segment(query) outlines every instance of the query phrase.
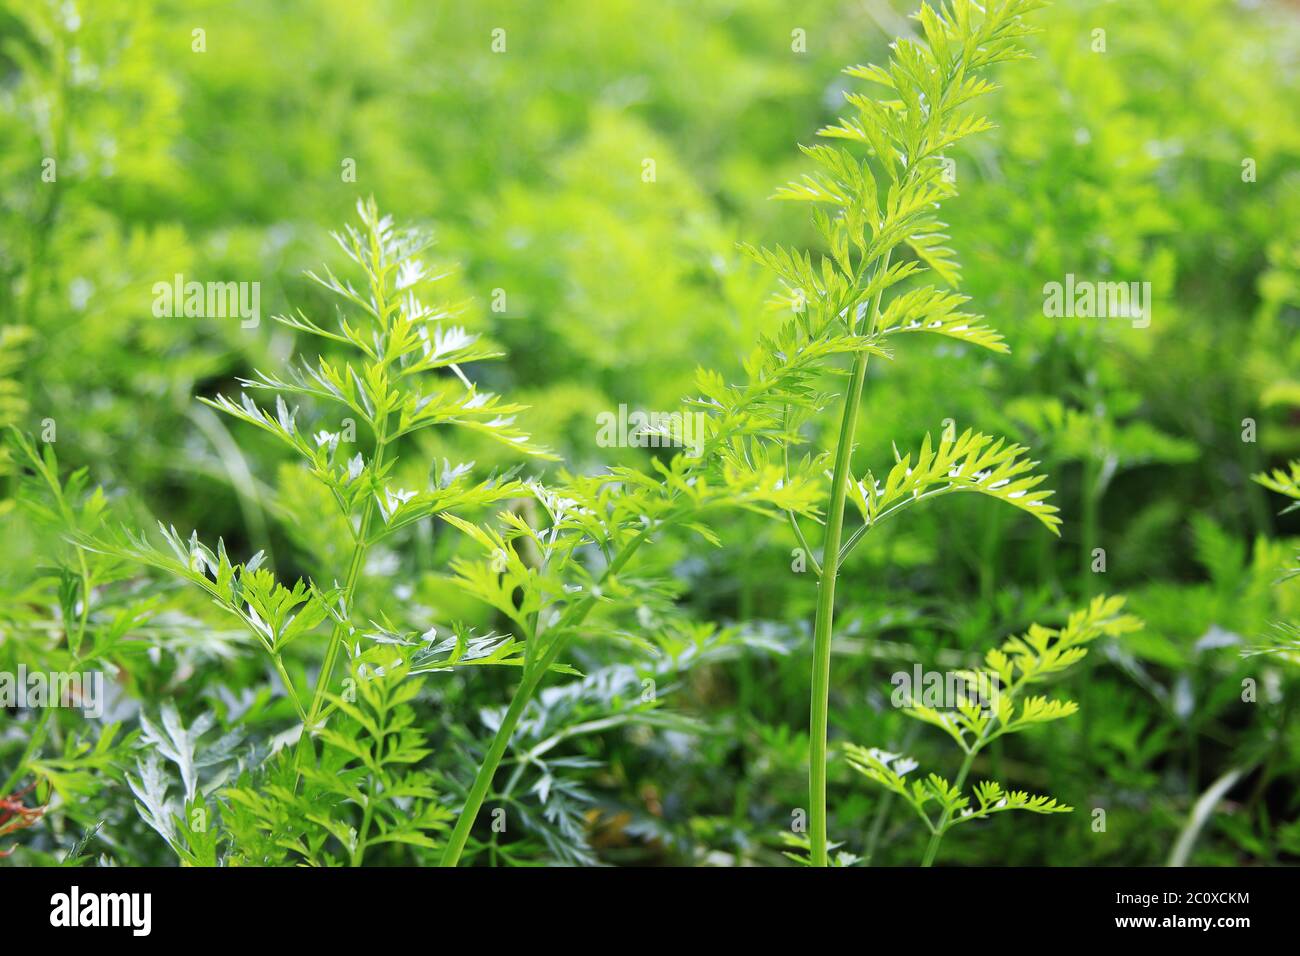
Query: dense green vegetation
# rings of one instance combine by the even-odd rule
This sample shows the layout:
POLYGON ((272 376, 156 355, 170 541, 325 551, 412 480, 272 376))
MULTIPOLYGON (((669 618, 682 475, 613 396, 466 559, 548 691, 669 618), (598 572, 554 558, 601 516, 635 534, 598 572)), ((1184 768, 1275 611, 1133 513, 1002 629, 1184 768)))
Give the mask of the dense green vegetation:
POLYGON ((904 2, 422 3, 0 0, 0 855, 8 865, 214 865, 1279 864, 1300 858, 1300 580, 1294 575, 1300 483, 1300 14, 1281 0, 1021 0, 904 2), (88 675, 36 701, 17 675, 88 675))

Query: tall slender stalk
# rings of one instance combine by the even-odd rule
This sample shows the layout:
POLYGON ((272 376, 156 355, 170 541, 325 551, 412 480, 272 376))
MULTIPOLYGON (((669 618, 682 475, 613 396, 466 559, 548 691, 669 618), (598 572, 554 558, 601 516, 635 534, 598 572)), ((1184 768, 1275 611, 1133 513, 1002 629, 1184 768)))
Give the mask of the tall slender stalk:
MULTIPOLYGON (((344 586, 343 595, 345 611, 350 617, 360 577, 369 548, 368 539, 374 512, 374 498, 368 498, 363 509, 344 586)), ((318 676, 307 718, 307 726, 303 734, 308 735, 321 713, 330 679, 347 625, 345 618, 334 621, 321 670, 318 676)), ((376 435, 376 449, 373 466, 377 472, 382 466, 386 440, 382 424, 376 435)))
MULTIPOLYGON (((334 622, 306 717, 302 739, 306 748, 311 748, 311 734, 320 719, 340 647, 348 629, 370 542, 370 533, 375 511, 375 496, 367 495, 363 504, 342 593, 343 615, 334 622)), ((375 312, 381 326, 381 336, 384 346, 378 353, 377 365, 381 371, 386 371, 390 361, 388 350, 388 318, 389 308, 383 268, 383 253, 376 237, 372 231, 369 244, 372 265, 369 284, 375 312)), ((375 446, 371 467, 372 474, 382 474, 388 442, 388 412, 379 412, 373 430, 375 446)), ((301 745, 296 754, 298 773, 295 778, 295 785, 301 774, 301 762, 304 750, 301 745)))
POLYGON ((823 572, 819 582, 813 644, 810 723, 809 778, 811 860, 814 866, 827 865, 826 767, 831 648, 835 593, 839 566, 839 554, 852 448, 868 358, 860 354, 854 361, 838 439, 824 547, 823 572))
MULTIPOLYGON (((814 628, 810 714, 809 788, 810 858, 814 866, 827 866, 826 771, 829 709, 830 669, 835 600, 848 482, 851 477, 851 460, 869 355, 863 351, 855 357, 850 374, 850 385, 845 401, 838 438, 832 481, 814 628)), ((883 291, 876 294, 871 306, 868 331, 875 332, 883 291)), ((892 254, 886 253, 880 265, 880 275, 888 270, 892 254)))
MULTIPOLYGON (((807 415, 816 411, 811 385, 829 356, 853 354, 837 441, 820 569, 814 628, 810 706, 809 782, 810 862, 827 864, 826 770, 831 652, 838 571, 844 557, 869 527, 915 501, 959 491, 979 492, 1033 512, 1051 529, 1059 522, 1036 487, 1042 478, 1025 474, 1034 464, 1018 457, 1026 449, 968 431, 960 437, 945 435, 935 447, 928 437, 913 466, 901 457, 883 487, 870 478, 861 503, 865 524, 843 542, 844 512, 852 475, 852 456, 869 354, 889 355, 880 344, 888 333, 928 331, 1005 352, 1000 335, 960 309, 967 298, 928 286, 914 287, 890 301, 889 328, 879 328, 884 290, 930 268, 949 286, 956 283, 958 268, 934 209, 955 191, 940 165, 943 152, 966 136, 990 125, 984 119, 956 117, 958 107, 995 87, 971 73, 1022 54, 1015 41, 1027 32, 1019 16, 1038 5, 1037 0, 1003 0, 987 6, 922 7, 919 15, 926 41, 900 41, 890 67, 850 67, 847 73, 891 88, 902 100, 847 96, 858 114, 820 131, 822 136, 866 145, 876 167, 842 148, 806 147, 822 172, 778 189, 775 197, 836 207, 833 216, 819 210, 813 219, 829 250, 817 269, 810 255, 786 249, 743 249, 783 279, 795 316, 767 345, 771 354, 747 369, 752 381, 740 389, 716 374, 701 374, 702 402, 718 417, 712 441, 724 443, 721 485, 729 485, 728 472, 753 475, 779 420, 785 493, 756 496, 789 519, 800 546, 808 548, 793 511, 812 515, 816 507, 788 492, 793 485, 820 482, 820 459, 809 459, 795 483, 786 444, 791 441, 791 407, 807 415), (917 258, 890 270, 891 258, 905 245, 917 258)), ((529 634, 523 676, 473 782, 441 861, 455 866, 526 704, 595 599, 591 597, 566 611, 540 661, 531 657, 540 635, 529 634)), ((615 572, 644 537, 642 533, 609 567, 615 572)), ((686 475, 673 473, 672 485, 685 489, 686 475)))
MULTIPOLYGON (((792 289, 811 284, 827 320, 845 319, 849 334, 872 343, 900 331, 933 331, 1004 353, 1006 346, 992 329, 972 324, 977 317, 955 310, 966 298, 925 286, 894 294, 888 312, 888 328, 880 328, 883 291, 905 277, 930 268, 951 288, 958 281, 958 268, 932 210, 956 191, 937 165, 951 145, 990 124, 983 118, 958 119, 957 108, 994 87, 975 74, 989 65, 1023 55, 1016 41, 1028 32, 1019 17, 1039 5, 1035 0, 1006 0, 977 7, 960 1, 950 6, 923 4, 917 16, 925 37, 894 43, 895 55, 887 66, 853 66, 845 72, 888 88, 899 100, 847 94, 857 114, 819 132, 820 136, 867 145, 875 164, 861 160, 847 150, 820 146, 803 148, 822 169, 776 191, 777 198, 836 207, 833 216, 820 211, 813 218, 828 248, 820 280, 810 259, 781 250, 760 256, 792 289), (890 274, 890 259, 904 246, 917 256, 890 274), (873 166, 890 184, 883 190, 873 166), (866 320, 856 311, 869 301, 866 320)), ((844 543, 843 524, 856 433, 870 349, 855 352, 835 449, 813 632, 809 757, 809 862, 816 867, 828 865, 826 790, 831 652, 839 567, 858 541, 883 518, 922 499, 962 491, 977 491, 1025 508, 1025 496, 1042 478, 1015 480, 1034 464, 1012 461, 1023 449, 968 432, 960 438, 946 434, 935 449, 928 437, 916 458, 901 458, 882 487, 869 474, 862 490, 864 522, 844 543)), ((1029 507, 1051 528, 1056 523, 1040 498, 1029 507)))

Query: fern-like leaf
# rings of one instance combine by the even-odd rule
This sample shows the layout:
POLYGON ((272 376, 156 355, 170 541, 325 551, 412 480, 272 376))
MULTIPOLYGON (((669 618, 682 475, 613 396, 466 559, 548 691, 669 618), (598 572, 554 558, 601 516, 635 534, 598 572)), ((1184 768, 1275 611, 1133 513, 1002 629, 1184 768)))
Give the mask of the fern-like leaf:
POLYGON ((942 435, 936 447, 927 433, 914 461, 911 454, 901 456, 882 483, 869 473, 849 488, 868 528, 913 502, 953 493, 972 492, 995 498, 1033 515, 1054 533, 1059 534, 1058 509, 1046 502, 1053 492, 1037 489, 1046 477, 1032 473, 1037 463, 1022 456, 1027 449, 968 429, 959 436, 942 435))

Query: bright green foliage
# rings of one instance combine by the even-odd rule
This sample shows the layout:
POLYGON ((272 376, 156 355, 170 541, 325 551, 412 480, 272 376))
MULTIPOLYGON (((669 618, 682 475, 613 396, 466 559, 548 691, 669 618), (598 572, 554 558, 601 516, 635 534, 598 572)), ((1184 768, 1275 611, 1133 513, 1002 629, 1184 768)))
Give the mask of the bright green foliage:
MULTIPOLYGON (((31 339, 31 329, 20 325, 7 325, 0 328, 0 428, 16 427, 27 410, 27 403, 16 374, 23 364, 26 343, 31 339)), ((7 473, 12 466, 9 462, 8 448, 0 449, 0 474, 7 473)), ((6 507, 0 503, 0 508, 6 507)))
MULTIPOLYGON (((94 533, 104 522, 107 501, 101 489, 87 491, 88 475, 85 469, 74 472, 66 481, 60 476, 58 461, 52 446, 48 444, 38 451, 33 441, 14 428, 8 433, 9 447, 20 467, 32 470, 33 479, 20 485, 18 503, 38 521, 70 537, 94 533)), ((80 546, 64 549, 67 555, 53 571, 58 580, 60 605, 66 621, 76 621, 76 626, 68 635, 68 650, 73 660, 80 659, 82 647, 90 631, 90 611, 91 595, 97 585, 112 580, 112 567, 94 563, 80 546)))
MULTIPOLYGON (((418 233, 400 231, 369 202, 358 203, 360 227, 349 226, 334 239, 366 279, 362 291, 330 270, 309 276, 357 314, 338 316, 336 333, 303 315, 276 318, 289 327, 360 353, 359 364, 326 356, 291 366, 287 379, 263 373, 242 383, 247 389, 276 392, 274 415, 267 412, 245 393, 237 403, 222 395, 207 404, 275 437, 302 460, 302 467, 328 494, 352 537, 350 562, 330 588, 301 580, 286 588, 265 565, 261 551, 242 564, 233 563, 220 539, 214 552, 200 542, 196 531, 186 541, 173 528, 161 527, 169 552, 154 547, 144 535, 126 529, 114 540, 96 539, 92 528, 75 528, 78 546, 163 570, 196 586, 245 626, 268 654, 306 732, 292 762, 293 784, 278 791, 280 803, 299 799, 297 780, 305 779, 303 794, 321 797, 333 780, 345 788, 328 792, 362 806, 364 818, 360 831, 350 831, 330 817, 308 817, 343 843, 347 861, 358 865, 368 843, 403 842, 432 846, 422 832, 440 823, 443 810, 420 811, 405 830, 390 799, 435 798, 423 778, 386 779, 378 762, 409 764, 426 754, 414 746, 409 707, 386 725, 388 711, 406 702, 415 691, 362 691, 362 702, 374 712, 368 715, 330 690, 335 660, 347 637, 363 628, 354 611, 367 552, 391 535, 452 508, 478 507, 520 494, 523 484, 493 475, 474 484, 468 477, 471 465, 444 468, 425 489, 407 490, 390 484, 397 460, 392 447, 403 436, 439 425, 458 426, 489 435, 521 453, 542 454, 513 423, 521 408, 477 387, 461 366, 499 356, 499 352, 451 322, 455 309, 425 305, 422 295, 437 278, 420 258, 430 241, 418 233), (345 457, 345 430, 301 429, 284 397, 340 407, 369 426, 372 450, 345 457), (328 622, 330 629, 323 665, 312 690, 302 688, 287 666, 284 653, 328 622), (352 719, 346 726, 371 733, 371 744, 358 743, 322 721, 338 710, 352 719), (338 755, 360 759, 368 783, 363 790, 338 755), (324 760, 313 767, 312 738, 323 740, 324 760)), ((188 863, 213 862, 217 847, 206 831, 188 832, 183 821, 220 782, 199 793, 186 746, 212 723, 210 715, 187 737, 175 710, 166 710, 165 725, 178 731, 170 745, 161 734, 146 732, 146 742, 182 768, 185 805, 171 806, 157 761, 141 765, 141 783, 133 784, 146 819, 188 863)), ((348 641, 354 677, 369 667, 392 671, 403 663, 389 635, 395 627, 386 617, 372 628, 382 647, 348 641)), ((480 644, 470 659, 479 663, 514 664, 509 643, 486 649, 480 644)), ((294 809, 262 803, 250 808, 278 821, 294 809)), ((319 861, 320 839, 292 845, 310 861, 319 861)), ((432 663, 441 669, 467 661, 459 640, 450 657, 432 663)), ((416 667, 429 667, 429 654, 414 654, 416 667)), ((213 762, 225 761, 227 749, 219 748, 213 762)))
POLYGON ((280 865, 286 863, 362 866, 367 850, 385 846, 435 849, 438 834, 446 829, 452 814, 438 800, 429 771, 415 769, 429 754, 411 704, 423 686, 399 666, 383 674, 369 673, 355 683, 355 693, 331 698, 338 715, 319 735, 322 746, 317 762, 302 769, 302 786, 295 786, 293 762, 284 751, 272 760, 257 781, 247 777, 221 793, 226 805, 224 816, 235 851, 230 862, 242 865, 280 865))
POLYGON ((1101 637, 1118 638, 1141 629, 1141 621, 1123 612, 1124 598, 1097 597, 1085 608, 1072 613, 1060 629, 1033 624, 1024 635, 1010 637, 998 648, 987 652, 982 668, 963 672, 955 708, 943 710, 922 704, 915 696, 903 706, 903 714, 943 730, 966 756, 954 782, 932 772, 923 779, 906 779, 918 764, 908 757, 848 743, 845 749, 850 765, 869 779, 904 799, 922 820, 932 836, 923 863, 930 865, 942 839, 953 826, 1011 809, 1045 814, 1067 812, 1073 809, 1048 796, 1033 795, 987 780, 977 783, 969 797, 962 791, 975 759, 993 740, 1072 715, 1079 709, 1074 701, 1027 694, 1028 687, 1051 680, 1087 656, 1089 643, 1101 637))
POLYGON ((384 674, 368 673, 332 702, 338 710, 330 726, 319 731, 320 753, 307 765, 298 764, 288 749, 271 756, 243 743, 238 731, 205 742, 214 719, 207 713, 186 728, 174 707, 163 706, 160 727, 142 717, 147 754, 137 762, 137 774, 127 778, 142 817, 168 844, 183 863, 190 865, 362 865, 367 850, 405 846, 434 849, 436 835, 447 828, 451 813, 438 802, 429 771, 414 769, 429 755, 410 703, 421 691, 421 683, 399 666, 384 674), (169 763, 180 779, 174 795, 169 791, 175 783, 169 763))
POLYGON ((401 436, 438 425, 455 425, 486 433, 522 452, 540 453, 513 424, 518 407, 476 387, 460 366, 500 354, 460 327, 449 325, 454 309, 426 305, 421 297, 426 286, 437 280, 419 256, 429 247, 428 237, 396 229, 389 218, 380 216, 373 202, 358 203, 359 227, 349 226, 334 239, 367 280, 361 291, 329 270, 309 276, 359 313, 354 320, 340 314, 335 333, 303 315, 276 318, 287 326, 362 353, 360 364, 323 357, 291 367, 288 379, 262 373, 242 383, 249 389, 276 391, 276 410, 272 416, 245 393, 238 404, 224 395, 207 403, 274 436, 303 459, 303 467, 327 491, 352 534, 352 559, 341 584, 325 589, 300 581, 286 589, 263 564, 260 552, 242 565, 232 565, 220 540, 215 554, 192 535, 187 544, 172 528, 161 529, 172 554, 153 548, 142 535, 124 532, 125 543, 107 546, 110 552, 169 571, 201 587, 252 631, 272 658, 304 723, 314 730, 323 712, 336 653, 348 631, 366 554, 375 545, 401 529, 454 507, 481 506, 518 494, 520 483, 492 476, 475 484, 468 480, 469 465, 446 470, 425 489, 409 490, 389 485, 396 461, 390 448, 401 436), (302 430, 283 396, 339 406, 364 421, 371 431, 373 450, 368 460, 362 450, 344 459, 344 431, 302 430), (282 655, 287 646, 328 620, 332 625, 323 670, 310 697, 300 692, 286 671, 282 655), (449 368, 455 375, 437 381, 431 372, 449 368))
POLYGON ((1268 489, 1296 500, 1297 503, 1289 504, 1284 513, 1300 508, 1300 459, 1289 463, 1289 470, 1280 468, 1276 469, 1270 474, 1261 474, 1254 476, 1254 480, 1259 484, 1268 489))
POLYGON ((956 492, 976 492, 1002 501, 1033 514, 1056 534, 1060 523, 1056 508, 1044 502, 1051 492, 1033 490, 1046 479, 1041 475, 1026 475, 1037 463, 1022 458, 1025 448, 967 430, 959 438, 941 437, 937 448, 932 448, 930 436, 926 436, 913 464, 911 453, 899 459, 882 485, 870 472, 851 486, 849 492, 868 527, 914 502, 956 492))
MULTIPOLYGON (((945 435, 935 449, 928 435, 915 459, 899 456, 883 486, 869 473, 860 483, 853 476, 851 459, 869 355, 889 357, 888 339, 908 332, 930 332, 997 352, 1007 352, 1000 335, 962 308, 968 298, 927 285, 904 288, 898 285, 931 270, 949 288, 959 281, 959 267, 936 209, 956 192, 943 152, 991 123, 964 111, 969 102, 997 88, 978 73, 992 65, 1027 55, 1020 42, 1031 32, 1024 17, 1042 5, 1036 0, 1004 0, 980 6, 966 0, 922 6, 917 16, 925 39, 897 39, 888 66, 854 66, 845 73, 884 88, 884 95, 844 94, 854 112, 818 133, 828 139, 849 141, 867 152, 861 159, 847 147, 819 145, 802 149, 821 169, 777 191, 777 199, 814 203, 813 224, 827 250, 816 267, 811 255, 782 248, 748 252, 784 282, 783 302, 795 312, 778 342, 764 340, 765 360, 748 362, 751 378, 755 369, 786 368, 807 352, 819 364, 840 351, 854 357, 834 457, 821 561, 812 560, 820 576, 812 665, 810 781, 811 861, 818 866, 827 862, 825 765, 835 587, 841 561, 866 531, 906 504, 958 490, 978 491, 1033 513, 1053 532, 1059 523, 1044 491, 1035 490, 1045 478, 1028 474, 1036 463, 1019 458, 1024 448, 966 430, 960 437, 945 435), (845 496, 857 501, 864 525, 841 546, 845 496)), ((829 398, 811 390, 807 370, 798 378, 776 378, 761 399, 771 409, 769 429, 755 440, 778 440, 789 473, 790 448, 803 443, 798 429, 829 403, 829 398)), ((798 476, 807 479, 824 468, 829 453, 804 456, 798 476)), ((808 545, 793 511, 788 519, 801 544, 808 545)))
MULTIPOLYGON (((625 569, 645 544, 679 527, 716 546, 721 539, 707 523, 709 516, 728 509, 743 509, 763 514, 812 513, 814 498, 807 483, 785 481, 778 465, 731 454, 722 436, 759 433, 768 426, 761 417, 738 409, 732 414, 713 412, 701 456, 693 459, 678 453, 666 463, 656 460, 651 471, 619 467, 597 477, 563 476, 549 487, 533 481, 526 485, 538 505, 538 519, 530 523, 513 510, 498 514, 499 528, 479 526, 450 514, 442 516, 479 546, 480 558, 455 560, 453 567, 460 588, 498 611, 517 631, 508 644, 523 643, 524 655, 521 679, 480 765, 441 863, 456 866, 515 728, 548 672, 564 668, 558 659, 574 637, 624 639, 629 633, 622 618, 632 609, 666 605, 674 590, 669 581, 640 577, 625 569)), ((764 393, 761 384, 748 393, 764 393)))
MULTIPOLYGON (((0 824, 0 865, 348 864, 365 810, 309 781, 321 766, 359 766, 321 732, 365 746, 370 734, 337 707, 360 674, 405 667, 423 758, 384 774, 431 774, 435 805, 470 820, 460 861, 477 865, 772 865, 814 851, 808 834, 809 658, 827 651, 826 750, 862 740, 919 761, 902 779, 957 778, 949 732, 888 704, 888 676, 919 664, 956 672, 983 658, 987 635, 1055 620, 1101 591, 1123 594, 1146 626, 1028 690, 1011 718, 1072 715, 982 749, 960 794, 978 811, 977 780, 1108 811, 1104 833, 1077 818, 994 817, 942 845, 952 865, 1151 865, 1178 856, 1200 866, 1278 865, 1300 860, 1296 523, 1290 462, 1300 456, 1299 17, 1279 0, 1071 0, 1032 11, 1026 58, 969 70, 933 132, 915 129, 945 75, 924 66, 968 56, 954 32, 981 30, 986 6, 899 0, 800 6, 772 0, 669 2, 585 0, 567 17, 545 0, 441 4, 339 0, 0 0, 0 425, 18 428, 0 450, 0 670, 102 672, 108 693, 102 722, 69 707, 0 712, 0 800, 26 809, 0 824), (439 225, 416 296, 430 307, 429 344, 370 370, 420 337, 410 323, 377 346, 369 276, 327 232, 348 220, 371 194, 385 210, 439 225), (152 285, 175 278, 261 284, 263 323, 151 314, 152 285), (1075 278, 1151 283, 1149 324, 1048 315, 1043 284, 1075 278), (1052 476, 1000 507, 968 494, 980 485, 916 463, 969 433, 983 454, 1022 445, 1012 483, 1052 476), (704 418, 702 455, 607 441, 592 416, 616 408, 677 409, 704 418), (229 759, 199 767, 192 811, 165 714, 172 708, 199 762, 230 734, 229 759), (166 789, 150 791, 173 846, 135 808, 151 758, 166 789), (835 576, 834 627, 812 640, 818 581, 835 576), (837 486, 848 518, 834 561, 823 546, 837 486), (905 163, 931 148, 925 190, 906 185, 905 163), (916 231, 899 241, 885 222, 891 195, 916 231), (838 412, 868 362, 852 429, 838 412), (232 787, 267 800, 263 817, 224 795, 232 787), (301 812, 309 792, 335 831, 301 812), (496 27, 510 34, 505 56, 488 46, 496 27), (191 49, 194 27, 207 27, 207 53, 191 49), (337 628, 330 679, 318 679, 337 628), (833 477, 842 432, 848 467, 833 477), (476 499, 495 476, 503 496, 476 499)), ((911 864, 931 835, 900 795, 861 785, 846 760, 826 767, 827 863, 911 864)), ((362 864, 437 864, 454 833, 431 826, 428 843, 371 843, 362 864)))
MULTIPOLYGON (((101 528, 110 506, 101 488, 90 490, 85 468, 63 478, 52 445, 38 448, 31 439, 12 427, 6 434, 5 450, 19 477, 16 498, 6 502, 35 523, 62 537, 66 543, 49 553, 35 580, 25 589, 0 592, 0 670, 12 674, 36 661, 49 670, 78 675, 95 670, 115 671, 146 645, 139 635, 159 608, 155 596, 116 586, 127 574, 119 564, 68 542, 101 528), (52 628, 44 602, 52 602, 61 626, 52 628)), ((77 804, 98 793, 105 779, 121 781, 120 763, 135 734, 121 735, 121 724, 111 721, 62 736, 52 733, 52 707, 46 706, 24 735, 24 745, 15 764, 0 782, 0 796, 9 794, 30 775, 43 802, 56 798, 68 804, 75 820, 90 829, 92 814, 81 811, 77 804)))

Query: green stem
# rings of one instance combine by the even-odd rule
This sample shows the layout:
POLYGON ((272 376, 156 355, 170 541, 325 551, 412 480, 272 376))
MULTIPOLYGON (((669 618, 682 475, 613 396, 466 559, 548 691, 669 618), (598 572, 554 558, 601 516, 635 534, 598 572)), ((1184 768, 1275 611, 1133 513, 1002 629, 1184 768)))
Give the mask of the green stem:
MULTIPOLYGON (((478 769, 470 790, 440 859, 440 867, 454 867, 458 864, 471 830, 519 720, 541 681, 568 643, 572 628, 580 624, 596 603, 596 596, 591 595, 568 610, 555 627, 556 632, 542 658, 525 667, 521 681, 478 769)), ((634 537, 607 568, 600 580, 602 584, 622 569, 648 537, 650 532, 648 528, 634 537)))
POLYGON ((307 715, 303 707, 296 688, 291 679, 283 662, 282 655, 274 652, 271 656, 273 663, 300 718, 306 725, 307 721, 307 715))
MULTIPOLYGON (((946 808, 940 818, 939 824, 933 830, 921 864, 922 867, 930 867, 933 863, 951 817, 951 810, 946 808)), ((955 789, 960 792, 970 771, 975 756, 980 747, 976 746, 969 750, 954 783, 955 789)))
MULTIPOLYGON (((333 624, 320 673, 317 678, 310 707, 304 719, 304 729, 296 755, 298 771, 295 777, 295 786, 301 775, 301 760, 305 748, 311 748, 311 735, 316 723, 320 718, 330 680, 344 635, 351 617, 357 589, 368 548, 369 533, 375 509, 374 495, 370 494, 366 497, 343 590, 345 616, 333 624)), ((386 418, 381 418, 376 428, 376 448, 372 465, 372 474, 378 474, 382 466, 386 444, 386 418)))
MULTIPOLYGON (((831 650, 835 591, 841 559, 841 542, 848 481, 851 477, 851 458, 869 355, 861 351, 856 355, 850 374, 850 386, 846 397, 837 445, 823 551, 814 628, 810 710, 809 781, 810 860, 813 866, 827 866, 826 772, 831 650)), ((883 290, 875 295, 868 321, 868 333, 875 333, 883 290)), ((882 275, 889 267, 892 252, 885 254, 878 268, 882 275)))
MULTIPOLYGON (((443 867, 455 867, 458 863, 472 827, 516 726, 540 681, 542 669, 538 667, 527 672, 521 681, 479 767, 455 826, 444 849, 439 865, 443 867)), ((558 638, 553 646, 559 646, 558 638)))
MULTIPOLYGON (((81 607, 79 615, 76 644, 72 644, 69 631, 69 645, 74 657, 80 660, 80 649, 85 639, 88 623, 89 604, 91 600, 92 582, 90 572, 86 561, 84 552, 80 546, 76 546, 76 551, 81 582, 81 607)), ((77 526, 74 521, 70 526, 75 532, 77 526)))
POLYGON ((350 858, 350 866, 354 867, 360 867, 367 847, 368 836, 373 814, 373 804, 374 794, 370 792, 367 796, 367 804, 363 814, 362 824, 357 836, 357 840, 350 858))
POLYGON ((373 514, 373 502, 368 500, 364 508, 343 590, 346 615, 342 620, 336 620, 332 628, 321 671, 317 679, 307 721, 309 731, 319 715, 347 624, 351 615, 357 587, 368 548, 367 541, 373 514))
POLYGON ((813 643, 810 721, 809 785, 810 855, 813 866, 827 866, 826 767, 831 646, 835 591, 839 568, 839 556, 851 455, 867 365, 867 356, 862 352, 854 360, 838 439, 823 553, 824 560, 819 584, 813 643))
POLYGON ((1219 803, 1241 778, 1250 773, 1257 764, 1249 763, 1232 768, 1217 779, 1197 800, 1190 812, 1187 820, 1179 835, 1166 864, 1170 867, 1181 867, 1185 865, 1194 848, 1199 835, 1212 816, 1215 809, 1219 803))
POLYGON ((41 709, 40 717, 14 770, 0 787, 0 798, 8 795, 22 778, 28 762, 31 758, 42 738, 42 733, 50 718, 53 708, 48 706, 41 709))
MULTIPOLYGON (((1003 736, 1007 731, 1007 726, 1004 722, 995 734, 992 730, 998 721, 990 719, 966 752, 966 756, 954 783, 954 789, 959 793, 964 785, 971 769, 975 756, 989 743, 1003 736)), ((951 809, 946 809, 941 816, 937 827, 932 828, 932 834, 922 861, 922 867, 928 867, 932 865, 951 818, 951 809)), ((1007 701, 1014 701, 1024 682, 1023 675, 1005 691, 1007 701)))
POLYGON ((888 817, 892 809, 892 805, 895 795, 893 791, 886 791, 879 802, 865 845, 862 862, 864 866, 870 866, 874 858, 885 828, 888 817))

